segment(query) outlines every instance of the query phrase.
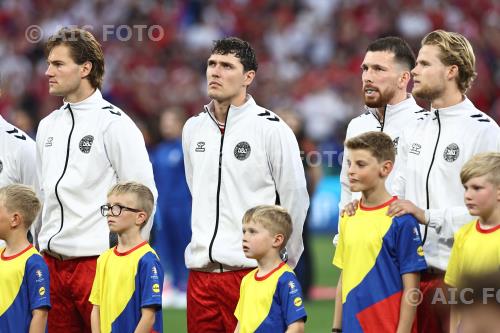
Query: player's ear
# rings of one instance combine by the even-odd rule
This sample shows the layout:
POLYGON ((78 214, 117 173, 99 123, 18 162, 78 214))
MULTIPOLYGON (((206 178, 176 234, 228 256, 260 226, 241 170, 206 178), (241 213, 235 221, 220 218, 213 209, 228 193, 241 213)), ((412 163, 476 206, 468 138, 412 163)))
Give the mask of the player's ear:
POLYGON ((83 63, 80 68, 80 74, 82 79, 87 77, 90 73, 92 69, 92 63, 89 61, 87 61, 83 63))
POLYGON ((18 213, 16 212, 11 215, 10 223, 10 227, 13 228, 17 227, 21 224, 23 223, 23 217, 18 213))
POLYGON ((144 212, 140 211, 142 212, 138 212, 138 216, 137 214, 138 220, 137 218, 136 224, 139 225, 147 223, 148 217, 148 215, 144 212))
POLYGON ((382 163, 380 171, 380 175, 383 177, 387 177, 392 170, 393 168, 393 163, 391 160, 387 160, 382 163))
POLYGON ((253 81, 255 77, 256 72, 253 70, 249 70, 245 72, 244 73, 244 84, 246 87, 250 86, 250 85, 253 81))
POLYGON ((273 245, 273 247, 277 248, 281 248, 282 245, 284 241, 284 235, 279 233, 274 236, 273 245))

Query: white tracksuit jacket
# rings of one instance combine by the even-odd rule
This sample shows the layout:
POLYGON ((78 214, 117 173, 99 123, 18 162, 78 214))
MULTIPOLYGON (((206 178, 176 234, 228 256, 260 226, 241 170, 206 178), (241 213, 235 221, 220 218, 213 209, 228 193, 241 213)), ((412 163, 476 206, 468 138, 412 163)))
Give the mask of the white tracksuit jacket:
POLYGON ((183 130, 183 146, 186 177, 192 196, 192 239, 185 252, 186 266, 191 269, 202 269, 207 267, 224 265, 234 269, 257 266, 255 260, 245 258, 242 248, 242 218, 247 209, 262 204, 275 204, 279 199, 279 203, 289 211, 293 224, 293 233, 287 245, 290 266, 295 266, 303 250, 302 230, 309 203, 304 172, 296 139, 290 128, 273 113, 257 105, 251 96, 248 95, 246 103, 239 107, 231 106, 228 112, 223 136, 213 117, 211 104, 205 106, 205 111, 187 121, 183 130))
MULTIPOLYGON (((464 203, 464 189, 459 176, 462 166, 474 155, 482 152, 495 151, 500 151, 500 131, 496 122, 474 106, 469 99, 465 98, 463 102, 453 106, 436 110, 431 108, 431 114, 423 121, 418 123, 417 128, 405 130, 400 140, 399 158, 401 164, 404 168, 399 169, 394 182, 395 194, 402 198, 412 201, 419 208, 428 209, 430 218, 424 248, 425 257, 428 265, 442 270, 446 270, 453 241, 453 235, 459 228, 474 218, 469 215, 464 203)), ((421 226, 422 235, 425 235, 425 226, 421 226)))
MULTIPOLYGON (((415 126, 417 122, 423 120, 429 113, 417 104, 412 95, 409 93, 407 98, 399 103, 394 105, 387 105, 384 120, 379 119, 376 109, 366 108, 366 112, 350 121, 346 134, 346 141, 351 138, 366 132, 373 131, 381 131, 389 135, 393 140, 394 144, 397 150, 400 135, 405 127, 411 126, 415 126)), ((350 192, 348 175, 347 154, 347 150, 344 145, 344 152, 340 176, 341 188, 341 196, 339 204, 339 212, 349 203, 353 200, 361 198, 361 192, 350 192)), ((386 181, 386 188, 392 193, 392 182, 395 174, 394 170, 389 175, 386 181)), ((397 157, 395 167, 398 163, 397 157)))
MULTIPOLYGON (((44 201, 42 216, 42 225, 38 238, 41 252, 46 249, 61 255, 78 257, 99 255, 110 247, 109 230, 106 219, 100 212, 100 206, 106 203, 108 190, 119 181, 135 180, 151 188, 156 200, 157 195, 151 164, 149 160, 142 134, 130 118, 121 110, 103 99, 100 91, 96 90, 89 98, 77 103, 66 103, 59 109, 54 111, 40 122, 36 139, 37 147, 37 170, 40 181, 40 188, 44 201)), ((147 239, 152 226, 152 217, 142 231, 142 235, 147 239)))
MULTIPOLYGON (((22 184, 30 186, 36 190, 37 186, 35 157, 36 153, 36 149, 35 142, 25 133, 4 120, 0 115, 0 188, 12 184, 22 184)), ((6 244, 0 239, 0 248, 6 244)))

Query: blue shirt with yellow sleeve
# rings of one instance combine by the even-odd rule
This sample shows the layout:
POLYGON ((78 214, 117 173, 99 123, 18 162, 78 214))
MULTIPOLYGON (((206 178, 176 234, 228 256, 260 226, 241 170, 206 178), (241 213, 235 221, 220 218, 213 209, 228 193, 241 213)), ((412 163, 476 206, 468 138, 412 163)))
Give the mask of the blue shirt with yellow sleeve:
POLYGON ((391 217, 386 215, 389 205, 398 198, 394 197, 381 206, 371 208, 363 207, 361 202, 355 216, 345 216, 341 219, 339 240, 335 253, 333 264, 342 270, 342 328, 344 332, 395 332, 398 324, 403 286, 401 275, 408 273, 418 272, 427 268, 422 247, 420 231, 417 221, 413 216, 407 214, 400 217, 391 217))
POLYGON ((48 268, 45 262, 36 249, 31 244, 18 254, 11 256, 4 256, 4 248, 0 248, 0 332, 29 332, 29 327, 31 323, 33 310, 43 308, 50 308, 50 284, 48 268))
POLYGON ((307 317, 303 303, 302 291, 299 283, 293 271, 286 263, 282 262, 278 267, 265 276, 257 277, 258 268, 250 272, 243 278, 240 288, 240 297, 235 311, 235 315, 238 320, 240 327, 239 333, 248 333, 252 332, 261 333, 272 333, 285 332, 289 325, 301 319, 305 321, 307 317))
POLYGON ((99 306, 100 328, 102 333, 118 332, 123 333, 134 332, 141 318, 141 309, 145 307, 152 307, 156 308, 155 321, 152 333, 163 332, 161 301, 163 278, 163 270, 156 254, 146 241, 124 253, 117 251, 116 247, 108 250, 101 255, 97 261, 96 273, 89 301, 93 304, 99 306))

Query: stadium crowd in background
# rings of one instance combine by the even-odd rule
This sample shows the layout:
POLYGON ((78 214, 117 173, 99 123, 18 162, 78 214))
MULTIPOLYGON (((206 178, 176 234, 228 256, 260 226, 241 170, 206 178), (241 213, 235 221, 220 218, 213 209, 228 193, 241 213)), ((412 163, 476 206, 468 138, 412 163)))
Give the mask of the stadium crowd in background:
POLYGON ((306 134, 319 143, 331 140, 344 140, 341 131, 334 138, 335 128, 344 128, 346 122, 361 111, 359 72, 366 46, 378 36, 401 35, 416 51, 424 34, 438 28, 461 33, 471 41, 476 52, 479 83, 467 94, 476 106, 498 120, 500 116, 500 43, 500 6, 495 0, 467 1, 356 1, 316 1, 312 0, 278 1, 259 0, 219 1, 133 1, 5 0, 0 3, 0 71, 2 75, 3 97, 0 101, 0 114, 29 133, 34 133, 38 120, 60 105, 60 100, 47 95, 47 81, 43 74, 46 67, 42 42, 63 25, 87 26, 102 43, 106 59, 106 71, 103 94, 111 102, 127 109, 129 114, 156 128, 156 116, 167 107, 175 106, 183 108, 190 115, 200 111, 200 106, 207 102, 204 85, 205 55, 215 39, 231 35, 239 36, 254 45, 262 71, 251 91, 254 98, 271 109, 290 106, 302 114, 306 122, 306 134), (163 33, 152 31, 153 40, 146 37, 147 28, 140 42, 138 29, 128 31, 120 25, 161 26, 163 33), (26 28, 38 24, 44 35, 31 35, 26 28))

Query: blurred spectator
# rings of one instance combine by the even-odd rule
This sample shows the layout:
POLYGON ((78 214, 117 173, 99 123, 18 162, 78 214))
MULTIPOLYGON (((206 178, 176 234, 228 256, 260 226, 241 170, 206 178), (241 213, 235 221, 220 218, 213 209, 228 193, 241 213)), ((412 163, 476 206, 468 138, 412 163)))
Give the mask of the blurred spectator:
POLYGON ((159 129, 162 140, 151 153, 151 157, 156 185, 159 193, 157 207, 157 212, 153 233, 153 246, 159 255, 162 265, 171 278, 171 286, 167 284, 163 289, 166 293, 163 299, 164 305, 179 308, 186 308, 186 295, 188 272, 184 260, 184 251, 191 238, 191 196, 185 178, 181 136, 182 129, 186 119, 184 110, 180 108, 169 108, 162 112, 159 123, 159 129))
MULTIPOLYGON (((304 131, 304 124, 302 119, 296 112, 291 109, 285 108, 279 108, 274 111, 293 131, 297 139, 303 163, 309 197, 313 195, 317 184, 321 181, 322 173, 321 161, 318 157, 318 152, 314 143, 305 136, 304 131)), ((302 234, 304 247, 304 250, 298 263, 294 270, 302 288, 303 295, 307 300, 314 278, 313 271, 313 258, 312 260, 308 222, 309 224, 310 213, 308 212, 304 225, 302 234)))

